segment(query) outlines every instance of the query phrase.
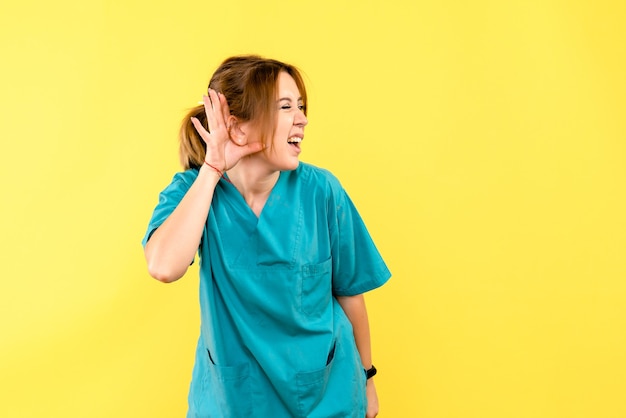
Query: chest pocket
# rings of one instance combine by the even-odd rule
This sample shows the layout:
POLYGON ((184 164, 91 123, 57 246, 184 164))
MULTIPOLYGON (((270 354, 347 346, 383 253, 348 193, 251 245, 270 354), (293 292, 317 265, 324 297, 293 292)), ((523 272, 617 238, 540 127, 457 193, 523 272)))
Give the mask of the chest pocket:
POLYGON ((321 263, 304 265, 302 268, 299 286, 299 298, 300 312, 310 317, 320 317, 329 307, 331 303, 332 293, 332 258, 321 263))

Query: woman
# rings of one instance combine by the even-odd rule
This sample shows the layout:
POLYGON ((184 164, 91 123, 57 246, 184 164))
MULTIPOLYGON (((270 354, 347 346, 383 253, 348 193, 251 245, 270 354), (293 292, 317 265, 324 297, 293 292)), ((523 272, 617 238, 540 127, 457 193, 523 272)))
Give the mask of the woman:
POLYGON ((255 56, 240 56, 226 59, 213 75, 202 106, 196 107, 185 117, 180 136, 180 155, 185 171, 175 175, 171 184, 162 192, 143 242, 149 273, 162 282, 172 282, 183 276, 198 251, 200 262, 201 329, 190 390, 188 417, 375 417, 379 409, 374 383, 368 322, 363 293, 383 285, 391 276, 354 206, 336 178, 327 171, 299 162, 306 118, 307 95, 300 73, 291 65, 255 56))

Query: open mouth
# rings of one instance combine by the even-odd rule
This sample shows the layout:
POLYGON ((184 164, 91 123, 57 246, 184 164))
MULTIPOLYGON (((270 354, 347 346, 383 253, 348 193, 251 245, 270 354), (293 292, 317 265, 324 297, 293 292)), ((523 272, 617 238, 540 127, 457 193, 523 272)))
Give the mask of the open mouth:
POLYGON ((292 146, 297 148, 300 149, 300 143, 302 142, 303 138, 302 138, 295 136, 288 139, 288 143, 292 146))

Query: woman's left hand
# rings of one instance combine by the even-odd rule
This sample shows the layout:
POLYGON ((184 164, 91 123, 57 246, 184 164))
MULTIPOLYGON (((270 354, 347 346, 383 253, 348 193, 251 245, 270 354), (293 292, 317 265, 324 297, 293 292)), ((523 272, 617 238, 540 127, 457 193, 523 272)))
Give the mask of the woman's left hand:
POLYGON ((373 418, 377 416, 379 411, 379 407, 377 394, 373 379, 371 378, 367 380, 366 392, 367 400, 367 405, 366 418, 373 418))

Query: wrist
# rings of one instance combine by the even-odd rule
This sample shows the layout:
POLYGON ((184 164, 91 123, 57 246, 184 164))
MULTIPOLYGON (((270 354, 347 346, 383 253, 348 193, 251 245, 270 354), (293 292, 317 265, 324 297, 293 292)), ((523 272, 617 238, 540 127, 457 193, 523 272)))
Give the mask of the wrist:
POLYGON ((218 172, 219 177, 222 177, 223 175, 223 170, 219 169, 217 164, 213 163, 209 163, 208 161, 204 160, 204 164, 203 165, 216 172, 217 174, 218 172))
POLYGON ((222 178, 228 182, 230 183, 230 180, 226 177, 225 176, 223 171, 218 168, 217 169, 217 165, 210 163, 205 160, 204 159, 204 163, 202 167, 203 168, 208 171, 214 173, 218 180, 222 178))
POLYGON ((375 376, 377 374, 377 370, 373 364, 372 364, 370 368, 368 369, 364 369, 366 376, 366 380, 368 380, 375 376))

